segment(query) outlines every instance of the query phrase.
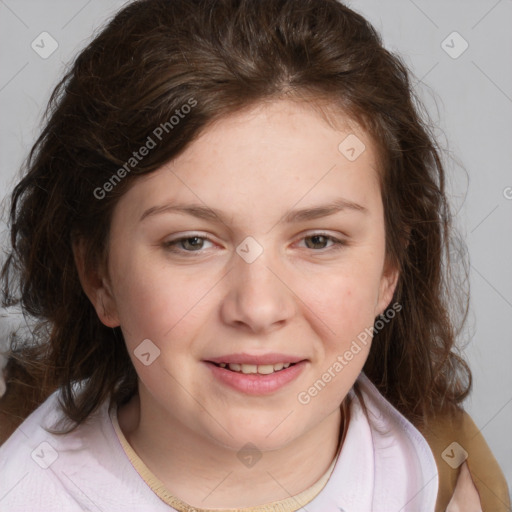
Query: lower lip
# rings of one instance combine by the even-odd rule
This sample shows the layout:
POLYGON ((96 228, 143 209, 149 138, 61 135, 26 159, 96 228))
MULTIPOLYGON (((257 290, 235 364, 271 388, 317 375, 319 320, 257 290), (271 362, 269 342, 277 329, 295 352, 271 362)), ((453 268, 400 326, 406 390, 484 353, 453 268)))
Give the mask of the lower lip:
POLYGON ((307 362, 304 360, 280 371, 265 375, 261 374, 244 374, 240 372, 236 372, 217 366, 210 362, 205 362, 211 370, 216 379, 236 390, 251 395, 264 395, 272 393, 280 389, 298 377, 303 370, 307 362))

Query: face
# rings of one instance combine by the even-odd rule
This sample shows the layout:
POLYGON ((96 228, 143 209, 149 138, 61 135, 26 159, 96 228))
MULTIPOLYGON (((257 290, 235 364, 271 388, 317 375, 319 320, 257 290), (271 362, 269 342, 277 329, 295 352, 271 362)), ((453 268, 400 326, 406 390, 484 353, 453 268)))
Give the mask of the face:
POLYGON ((282 100, 227 117, 210 126, 174 161, 136 182, 117 204, 110 229, 108 274, 92 299, 103 322, 111 326, 120 325, 138 376, 142 410, 162 420, 175 422, 220 445, 238 449, 249 440, 262 450, 276 449, 305 434, 337 410, 363 367, 371 344, 358 342, 358 352, 353 343, 390 303, 397 275, 385 268, 385 229, 374 145, 365 133, 339 115, 336 129, 308 106, 282 100), (279 371, 280 363, 295 363, 279 371))

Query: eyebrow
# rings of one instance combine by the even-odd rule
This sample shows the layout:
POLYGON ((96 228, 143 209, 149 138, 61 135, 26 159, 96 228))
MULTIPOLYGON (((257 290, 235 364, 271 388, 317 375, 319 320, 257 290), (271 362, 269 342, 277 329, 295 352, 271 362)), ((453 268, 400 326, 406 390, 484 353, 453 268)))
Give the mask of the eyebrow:
MULTIPOLYGON (((365 214, 369 212, 366 207, 346 199, 340 198, 329 203, 300 209, 291 210, 284 215, 280 222, 288 224, 304 221, 316 219, 332 215, 339 212, 348 211, 359 212, 365 214)), ((201 219, 225 223, 227 223, 226 216, 222 211, 213 209, 201 204, 168 204, 149 208, 140 216, 139 223, 148 217, 164 213, 177 213, 190 215, 201 219)))

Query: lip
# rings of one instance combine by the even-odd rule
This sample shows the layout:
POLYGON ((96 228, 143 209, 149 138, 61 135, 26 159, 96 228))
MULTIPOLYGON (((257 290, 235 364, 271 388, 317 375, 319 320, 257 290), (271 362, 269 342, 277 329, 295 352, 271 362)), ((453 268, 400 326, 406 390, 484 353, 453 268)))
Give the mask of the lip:
MULTIPOLYGON (((216 380, 240 392, 250 395, 267 395, 276 392, 297 378, 303 371, 308 361, 306 360, 299 360, 293 365, 287 368, 274 373, 265 375, 261 374, 245 374, 232 371, 228 369, 217 366, 211 361, 205 361, 205 363, 212 373, 216 380)), ((281 359, 279 362, 293 362, 281 359)), ((247 364, 266 364, 264 363, 244 363, 247 364)), ((218 362, 226 362, 224 359, 218 362)))
POLYGON ((229 354, 222 356, 213 358, 209 358, 206 362, 212 362, 217 364, 222 363, 252 364, 259 365, 285 363, 297 363, 305 360, 304 358, 280 353, 269 353, 261 355, 252 355, 244 353, 240 353, 236 354, 229 354))

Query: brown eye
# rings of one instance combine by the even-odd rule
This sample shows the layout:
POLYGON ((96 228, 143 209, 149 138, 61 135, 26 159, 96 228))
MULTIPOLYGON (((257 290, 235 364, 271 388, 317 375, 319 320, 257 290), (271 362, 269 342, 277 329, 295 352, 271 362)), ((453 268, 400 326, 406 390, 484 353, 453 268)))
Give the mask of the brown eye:
POLYGON ((207 237, 197 236, 191 236, 189 237, 184 237, 169 241, 164 243, 165 249, 171 251, 171 252, 182 253, 200 252, 203 249, 205 249, 205 242, 212 243, 207 237))
POLYGON ((332 239, 329 237, 322 235, 313 235, 303 238, 306 240, 306 246, 311 249, 321 249, 325 248, 325 244, 332 239), (311 244, 307 243, 308 240, 310 240, 311 244))
POLYGON ((179 242, 182 248, 186 250, 193 250, 202 249, 204 244, 204 239, 200 237, 191 237, 189 238, 184 238, 179 240, 179 242))
POLYGON ((317 252, 329 252, 344 248, 347 244, 346 242, 324 233, 316 233, 302 238, 301 241, 303 240, 307 249, 311 249, 317 252))

